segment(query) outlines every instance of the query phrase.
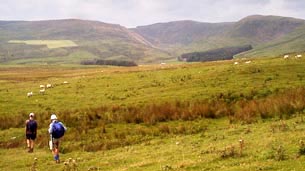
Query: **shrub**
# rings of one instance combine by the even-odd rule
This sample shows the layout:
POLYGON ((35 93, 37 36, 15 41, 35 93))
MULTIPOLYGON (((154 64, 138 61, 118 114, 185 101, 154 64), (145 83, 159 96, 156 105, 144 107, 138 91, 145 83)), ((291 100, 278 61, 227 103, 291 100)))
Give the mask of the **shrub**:
POLYGON ((222 150, 220 150, 220 157, 223 158, 227 158, 234 157, 238 156, 238 153, 235 147, 236 146, 231 145, 226 147, 222 150))
POLYGON ((278 148, 274 149, 275 150, 275 154, 274 158, 278 161, 281 161, 286 159, 285 148, 284 150, 283 146, 279 145, 278 148))
POLYGON ((301 155, 305 155, 305 145, 304 141, 300 140, 299 145, 299 149, 298 154, 301 155))

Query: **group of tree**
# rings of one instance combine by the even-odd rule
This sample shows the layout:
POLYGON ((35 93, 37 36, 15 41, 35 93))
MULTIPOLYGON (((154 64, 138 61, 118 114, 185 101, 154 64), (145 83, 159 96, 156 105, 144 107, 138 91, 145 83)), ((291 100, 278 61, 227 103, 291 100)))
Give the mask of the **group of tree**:
POLYGON ((228 60, 233 59, 233 56, 239 53, 247 51, 252 49, 252 46, 250 45, 242 45, 244 46, 229 47, 221 48, 207 51, 203 52, 195 52, 182 54, 178 59, 180 61, 193 62, 195 62, 202 61, 200 62, 209 61, 224 60, 228 60))
POLYGON ((122 66, 137 66, 137 65, 134 61, 120 60, 107 60, 99 59, 96 59, 92 60, 86 60, 81 62, 82 65, 105 65, 122 66))

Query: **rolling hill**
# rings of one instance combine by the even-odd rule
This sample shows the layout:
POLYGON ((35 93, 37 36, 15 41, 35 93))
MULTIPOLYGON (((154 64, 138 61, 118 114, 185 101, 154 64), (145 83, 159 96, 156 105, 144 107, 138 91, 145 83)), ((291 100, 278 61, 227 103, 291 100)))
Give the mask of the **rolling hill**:
POLYGON ((175 55, 180 55, 184 53, 203 51, 227 47, 251 44, 254 48, 251 52, 242 54, 245 58, 254 55, 266 54, 269 52, 275 52, 277 56, 284 53, 305 51, 303 37, 301 36, 305 34, 304 28, 305 24, 304 20, 292 18, 275 16, 270 16, 253 15, 244 18, 237 22, 223 23, 203 23, 192 21, 180 21, 165 23, 161 23, 145 26, 141 26, 134 29, 133 30, 138 33, 158 47, 164 49, 174 52, 175 55), (282 50, 278 52, 267 48, 271 46, 282 50), (299 44, 299 46, 295 46, 295 44, 299 44))
POLYGON ((37 21, 0 21, 0 63, 5 64, 79 64, 85 60, 117 60, 132 61, 139 64, 144 63, 159 63, 165 61, 176 61, 178 57, 185 53, 202 52, 223 48, 251 45, 253 49, 243 53, 235 55, 235 57, 251 57, 276 56, 285 54, 305 51, 305 21, 300 19, 276 16, 270 16, 252 15, 244 18, 237 22, 217 23, 207 23, 192 21, 176 21, 165 23, 160 23, 144 26, 129 29, 123 26, 95 21, 72 19, 37 21))
POLYGON ((44 62, 48 63, 57 62, 56 58, 66 58, 62 62, 74 63, 79 63, 80 60, 97 58, 98 59, 119 59, 130 60, 138 62, 144 62, 153 56, 155 61, 159 58, 168 57, 168 54, 157 49, 153 48, 151 44, 138 34, 120 25, 109 24, 96 21, 91 21, 72 19, 65 20, 37 21, 16 21, 12 22, 8 21, 4 21, 0 22, 0 62, 14 61, 17 63, 27 63, 31 58, 30 62, 44 62), (67 40, 72 41, 78 46, 49 49, 45 44, 37 45, 32 45, 21 43, 11 43, 18 41, 30 41, 32 40, 44 40, 49 41, 56 40, 60 43, 67 40))
POLYGON ((140 26, 132 30, 140 34, 148 40, 157 45, 162 47, 167 45, 170 46, 174 44, 188 45, 188 44, 213 36, 221 36, 224 32, 232 27, 234 23, 218 23, 214 24, 210 23, 204 23, 193 21, 177 21, 175 22, 163 23, 159 23, 151 25, 145 26, 140 26))

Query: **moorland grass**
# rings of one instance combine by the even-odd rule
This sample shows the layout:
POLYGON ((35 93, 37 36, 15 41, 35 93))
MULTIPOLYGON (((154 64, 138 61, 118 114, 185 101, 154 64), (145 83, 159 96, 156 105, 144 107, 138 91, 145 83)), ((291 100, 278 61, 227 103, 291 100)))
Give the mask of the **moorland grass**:
MULTIPOLYGON (((153 65, 127 68, 113 67, 78 67, 72 66, 64 67, 54 66, 0 67, 1 88, 0 93, 0 118, 1 122, 0 141, 1 155, 9 158, 1 161, 1 169, 8 170, 28 170, 33 163, 33 156, 38 158, 38 170, 51 170, 55 168, 51 155, 46 146, 49 137, 46 132, 49 122, 50 113, 56 113, 69 129, 63 140, 61 150, 64 159, 72 158, 78 160, 78 166, 80 170, 88 170, 91 166, 106 170, 265 170, 278 170, 283 168, 287 170, 302 170, 304 160, 300 140, 304 141, 303 131, 305 127, 303 119, 305 100, 304 59, 293 59, 285 60, 281 58, 268 58, 266 59, 252 59, 251 64, 245 64, 243 60, 238 60, 240 65, 233 65, 233 61, 228 61, 188 64, 164 65, 153 65), (39 123, 39 135, 36 142, 37 152, 33 155, 25 155, 25 142, 23 132, 24 122, 30 112, 34 112, 39 123), (44 95, 38 93, 40 84, 52 83, 54 87, 46 90, 44 95), (23 154, 26 158, 18 157, 19 162, 14 165, 8 165, 14 158, 15 153, 23 154), (34 96, 27 98, 26 93, 33 90, 34 96), (244 143, 243 150, 240 154, 240 142, 241 138, 244 143), (62 83, 68 80, 68 84, 62 83)), ((66 169, 62 163, 59 168, 66 169)))
MULTIPOLYGON (((187 134, 178 134, 173 132, 167 133, 163 132, 156 136, 150 135, 146 135, 147 139, 137 144, 129 145, 121 145, 114 149, 93 152, 82 149, 77 149, 67 152, 64 150, 78 141, 71 142, 64 138, 62 142, 61 164, 57 164, 52 160, 52 156, 46 145, 35 148, 34 153, 28 154, 25 148, 21 147, 5 149, 0 147, 1 157, 1 170, 29 170, 33 163, 35 158, 38 158, 37 163, 37 169, 46 171, 53 170, 63 170, 66 168, 64 161, 71 159, 76 161, 78 170, 87 170, 91 168, 96 168, 102 170, 125 170, 136 171, 145 170, 149 171, 162 170, 217 170, 221 169, 226 171, 235 170, 303 170, 305 157, 299 152, 301 148, 299 142, 305 140, 304 134, 305 124, 304 120, 300 116, 296 116, 290 119, 286 120, 275 119, 262 121, 252 124, 231 124, 225 119, 206 119, 189 122, 174 121, 176 122, 159 123, 169 126, 171 129, 182 125, 189 126, 205 125, 206 130, 187 134), (244 140, 244 145, 242 153, 240 153, 240 140, 244 140)), ((108 127, 109 131, 124 132, 129 125, 114 125, 108 127)), ((92 145, 103 141, 102 137, 91 142, 92 145)), ((9 131, 5 137, 9 137, 13 136, 15 131, 9 131)), ((151 130, 161 125, 157 124, 148 130, 151 130)), ((73 132, 68 131, 66 137, 73 132)), ((84 145, 89 147, 89 143, 84 145)), ((3 130, 0 135, 3 136, 3 130)))
POLYGON ((129 68, 123 68, 113 67, 109 68, 101 67, 78 68, 42 67, 8 68, 1 68, 0 77, 2 83, 0 91, 1 101, 0 114, 11 115, 17 115, 20 113, 28 113, 32 111, 39 113, 51 111, 55 112, 67 110, 71 111, 76 109, 93 108, 106 105, 116 105, 120 106, 137 105, 143 105, 152 103, 204 100, 223 95, 230 96, 231 100, 240 96, 258 99, 275 93, 281 90, 305 86, 304 63, 304 59, 298 60, 284 60, 279 58, 264 60, 255 60, 249 65, 242 63, 239 65, 233 65, 231 61, 203 63, 189 65, 157 66, 145 66, 129 68), (39 95, 39 85, 50 83, 55 87, 46 91, 45 95, 39 95), (25 94, 31 91, 35 94, 30 99, 25 94), (65 85, 61 84, 66 80, 71 84, 65 85))

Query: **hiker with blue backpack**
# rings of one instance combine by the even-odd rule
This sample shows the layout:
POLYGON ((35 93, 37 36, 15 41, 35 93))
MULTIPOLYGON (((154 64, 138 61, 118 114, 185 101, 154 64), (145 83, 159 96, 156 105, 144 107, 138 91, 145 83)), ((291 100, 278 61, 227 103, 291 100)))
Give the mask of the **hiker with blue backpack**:
POLYGON ((60 139, 64 134, 67 129, 62 122, 59 122, 56 115, 54 114, 52 114, 51 117, 51 124, 50 122, 48 133, 49 131, 51 141, 49 145, 50 145, 50 150, 51 148, 54 158, 54 159, 56 163, 60 163, 59 154, 59 143, 60 139))
POLYGON ((37 123, 34 119, 34 113, 30 113, 29 115, 29 119, 27 120, 26 121, 26 137, 28 152, 31 153, 33 152, 34 148, 34 142, 36 138, 37 134, 37 123))

